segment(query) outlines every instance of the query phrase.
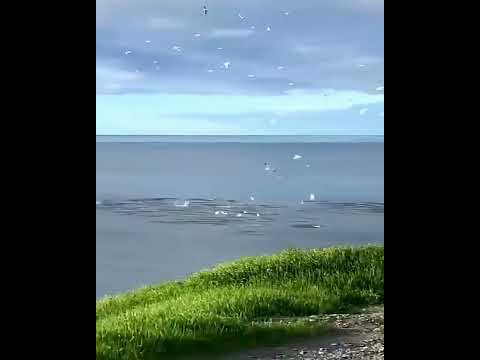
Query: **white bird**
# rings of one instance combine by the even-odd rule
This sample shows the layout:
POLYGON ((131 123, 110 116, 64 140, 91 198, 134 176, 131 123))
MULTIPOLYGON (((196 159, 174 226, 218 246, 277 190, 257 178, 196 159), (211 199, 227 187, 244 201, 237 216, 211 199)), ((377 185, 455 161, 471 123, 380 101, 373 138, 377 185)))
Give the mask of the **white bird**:
POLYGON ((375 89, 378 91, 384 91, 384 86, 380 86, 375 89))
POLYGON ((284 12, 284 13, 287 17, 289 14, 289 12, 284 12))
POLYGON ((242 16, 239 12, 238 15, 238 16, 242 21, 246 18, 243 16, 242 16))
POLYGON ((269 25, 266 29, 267 32, 270 32, 271 31, 271 27, 269 25))
POLYGON ((306 164, 306 167, 309 168, 310 166, 310 164, 306 164))
POLYGON ((249 74, 248 77, 251 78, 255 78, 255 75, 253 74, 249 74))
POLYGON ((364 64, 358 64, 358 67, 361 68, 366 67, 366 65, 364 64))
POLYGON ((128 50, 123 53, 126 55, 128 55, 132 53, 132 51, 128 50))
POLYGON ((279 70, 283 70, 284 68, 284 66, 278 66, 277 69, 279 70))
POLYGON ((259 217, 260 217, 260 213, 257 213, 256 216, 259 217))
POLYGON ((150 44, 151 42, 151 40, 145 40, 145 43, 150 44))
POLYGON ((315 201, 315 194, 311 193, 310 196, 310 201, 315 201))
POLYGON ((359 114, 363 116, 365 114, 369 111, 368 110, 367 108, 362 108, 359 112, 359 114))
POLYGON ((215 215, 219 215, 220 213, 220 211, 215 211, 214 213, 215 215))
POLYGON ((173 45, 172 50, 179 52, 181 51, 181 47, 179 46, 174 46, 173 45))
POLYGON ((318 225, 313 225, 314 228, 319 228, 322 226, 318 225))
POLYGON ((206 70, 210 73, 215 72, 213 71, 215 70, 211 69, 206 70))
POLYGON ((223 64, 225 69, 229 69, 229 66, 232 64, 229 62, 224 62, 223 64))
POLYGON ((246 212, 244 209, 243 214, 247 214, 247 210, 246 212))
POLYGON ((291 82, 287 85, 292 86, 295 84, 292 82, 291 82))
POLYGON ((223 50, 223 47, 218 47, 217 50, 223 50))
POLYGON ((235 216, 240 217, 242 217, 242 215, 243 214, 239 213, 235 216))
POLYGON ((255 30, 255 26, 253 24, 251 27, 252 30, 255 30))
POLYGON ((296 154, 294 154, 293 159, 294 160, 301 159, 303 156, 296 154))
POLYGON ((250 198, 251 201, 254 201, 255 199, 253 195, 251 195, 250 198))
POLYGON ((153 61, 154 64, 158 64, 158 61, 156 60, 153 61))
POLYGON ((194 35, 195 37, 199 37, 202 35, 199 33, 195 33, 194 35))

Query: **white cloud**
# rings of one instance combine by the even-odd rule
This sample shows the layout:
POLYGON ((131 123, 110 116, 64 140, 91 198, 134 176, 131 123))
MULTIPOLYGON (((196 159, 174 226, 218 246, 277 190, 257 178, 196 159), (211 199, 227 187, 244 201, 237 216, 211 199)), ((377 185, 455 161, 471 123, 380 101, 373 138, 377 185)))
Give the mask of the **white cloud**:
POLYGON ((143 78, 143 74, 138 72, 129 71, 121 70, 109 67, 103 66, 96 66, 96 76, 97 80, 120 81, 127 81, 138 80, 143 78))
POLYGON ((213 38, 243 38, 251 36, 254 32, 255 31, 248 29, 244 29, 224 28, 222 29, 215 29, 210 33, 210 37, 213 38))
POLYGON ((185 27, 184 23, 178 19, 174 18, 158 17, 153 17, 149 19, 148 20, 148 25, 150 29, 155 30, 174 30, 181 29, 185 27))
POLYGON ((97 93, 109 93, 116 92, 121 90, 130 84, 137 82, 144 79, 144 75, 140 72, 128 71, 117 69, 107 66, 101 65, 97 65, 96 70, 96 89, 97 93))
POLYGON ((352 62, 358 64, 363 64, 367 66, 368 67, 369 66, 380 65, 384 63, 384 58, 382 57, 376 56, 365 55, 361 56, 357 56, 352 59, 352 62))
MULTIPOLYGON (((115 102, 116 106, 128 109, 132 105, 150 107, 154 104, 161 107, 155 109, 158 113, 166 116, 174 114, 182 117, 197 116, 236 115, 242 115, 256 113, 272 113, 291 114, 297 112, 325 112, 351 109, 355 106, 364 106, 383 103, 384 99, 383 94, 373 94, 351 91, 333 91, 328 97, 323 96, 324 91, 319 92, 305 92, 301 94, 293 94, 280 96, 214 95, 193 95, 149 94, 131 95, 120 104, 115 102)), ((115 101, 109 99, 106 94, 105 102, 115 101)))
POLYGON ((335 0, 336 6, 342 9, 342 8, 347 10, 354 11, 361 11, 374 14, 378 14, 384 12, 384 0, 335 0))

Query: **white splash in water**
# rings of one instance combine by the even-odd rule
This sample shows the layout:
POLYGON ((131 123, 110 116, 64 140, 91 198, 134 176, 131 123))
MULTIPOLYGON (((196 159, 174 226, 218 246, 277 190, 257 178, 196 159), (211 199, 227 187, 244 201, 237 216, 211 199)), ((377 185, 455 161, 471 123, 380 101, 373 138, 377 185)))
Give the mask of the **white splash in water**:
POLYGON ((315 201, 315 194, 311 193, 310 196, 310 201, 315 201))
POLYGON ((176 206, 174 207, 178 207, 185 208, 189 207, 190 203, 190 201, 186 200, 182 202, 175 201, 174 205, 176 206))

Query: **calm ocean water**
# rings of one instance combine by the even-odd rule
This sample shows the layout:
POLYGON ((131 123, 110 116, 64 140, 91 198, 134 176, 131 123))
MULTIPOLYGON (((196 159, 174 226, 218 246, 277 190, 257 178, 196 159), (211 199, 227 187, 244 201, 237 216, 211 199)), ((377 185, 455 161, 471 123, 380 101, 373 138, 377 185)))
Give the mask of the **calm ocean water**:
POLYGON ((269 254, 290 247, 319 247, 342 244, 384 243, 384 144, 382 136, 342 137, 326 136, 261 136, 229 137, 207 136, 192 137, 172 136, 147 137, 99 136, 96 145, 96 297, 136 288, 143 285, 181 278, 188 274, 221 262, 247 255, 269 254), (295 154, 302 155, 301 159, 293 160, 295 154))

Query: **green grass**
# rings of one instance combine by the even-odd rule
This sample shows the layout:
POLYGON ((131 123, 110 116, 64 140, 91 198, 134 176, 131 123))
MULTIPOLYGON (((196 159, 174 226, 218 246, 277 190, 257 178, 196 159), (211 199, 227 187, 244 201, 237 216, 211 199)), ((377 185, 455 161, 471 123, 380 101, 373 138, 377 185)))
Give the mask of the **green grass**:
POLYGON ((357 307, 383 303, 384 289, 384 249, 380 245, 355 248, 332 248, 317 250, 290 250, 271 256, 245 258, 235 262, 218 266, 211 270, 200 272, 181 282, 175 282, 145 288, 119 296, 102 299, 96 303, 96 356, 98 360, 109 359, 162 359, 192 352, 217 351, 236 346, 243 346, 285 337, 310 334, 322 331, 322 327, 305 321, 273 322, 268 320, 277 317, 299 317, 317 314, 337 312, 347 312, 357 307))

